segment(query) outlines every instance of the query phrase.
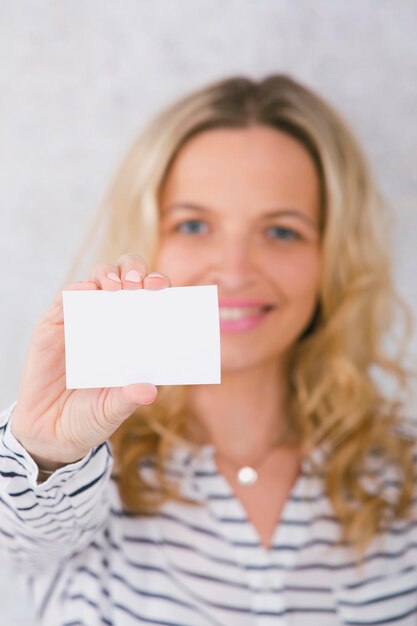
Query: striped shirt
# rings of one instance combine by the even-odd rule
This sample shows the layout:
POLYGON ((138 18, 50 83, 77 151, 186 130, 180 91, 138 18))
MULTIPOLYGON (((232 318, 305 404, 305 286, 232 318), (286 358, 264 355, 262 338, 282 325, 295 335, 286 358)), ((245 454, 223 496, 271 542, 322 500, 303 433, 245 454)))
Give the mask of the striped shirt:
MULTIPOLYGON (((382 625, 409 626, 417 624, 417 506, 409 520, 395 522, 388 533, 376 537, 369 547, 362 565, 358 567, 353 554, 346 545, 340 545, 340 528, 324 491, 321 479, 311 471, 310 459, 303 462, 302 471, 285 505, 269 550, 263 547, 241 504, 222 475, 217 471, 212 446, 204 446, 195 453, 177 447, 172 453, 165 471, 179 482, 181 493, 196 503, 168 502, 153 516, 129 516, 123 512, 116 484, 111 477, 112 457, 107 443, 95 448, 82 460, 59 469, 42 484, 36 484, 37 470, 35 463, 13 436, 10 429, 9 412, 0 417, 0 541, 19 570, 25 573, 38 625, 47 626, 136 626, 144 624, 170 626, 339 626, 382 625)), ((396 478, 388 472, 383 478, 387 493, 395 488, 396 478)), ((152 479, 152 463, 150 459, 139 469, 152 479)))

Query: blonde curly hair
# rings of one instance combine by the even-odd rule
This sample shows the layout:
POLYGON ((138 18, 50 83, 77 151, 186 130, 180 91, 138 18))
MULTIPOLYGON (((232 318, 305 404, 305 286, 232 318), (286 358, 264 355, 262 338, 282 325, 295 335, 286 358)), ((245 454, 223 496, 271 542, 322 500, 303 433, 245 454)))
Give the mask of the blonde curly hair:
MULTIPOLYGON (((158 209, 160 193, 170 166, 183 145, 196 134, 215 128, 244 128, 256 123, 286 132, 301 143, 313 158, 320 181, 323 267, 318 308, 309 326, 294 348, 291 363, 291 410, 300 440, 309 450, 321 446, 328 452, 320 469, 329 498, 342 529, 342 538, 363 550, 375 535, 391 520, 406 517, 411 503, 414 481, 410 441, 398 435, 395 425, 401 424, 408 373, 401 363, 410 329, 410 317, 393 284, 387 237, 390 226, 388 215, 357 142, 338 114, 314 92, 285 75, 273 75, 259 81, 238 77, 227 79, 192 93, 164 111, 143 131, 124 161, 93 227, 105 220, 106 227, 99 257, 113 264, 124 251, 136 251, 147 259, 152 270, 158 242, 158 209), (395 468, 401 479, 395 501, 391 501, 377 490, 369 491, 360 476, 370 471, 366 462, 373 454, 395 468), (390 394, 384 393, 383 388, 388 383, 395 390, 390 394)), ((164 478, 164 462, 172 446, 186 440, 186 388, 160 388, 158 402, 137 411, 119 429, 112 438, 119 489, 124 506, 133 513, 152 513, 168 498, 180 498, 175 486, 164 478), (151 456, 156 459, 161 488, 157 491, 143 480, 137 470, 142 459, 151 456)))

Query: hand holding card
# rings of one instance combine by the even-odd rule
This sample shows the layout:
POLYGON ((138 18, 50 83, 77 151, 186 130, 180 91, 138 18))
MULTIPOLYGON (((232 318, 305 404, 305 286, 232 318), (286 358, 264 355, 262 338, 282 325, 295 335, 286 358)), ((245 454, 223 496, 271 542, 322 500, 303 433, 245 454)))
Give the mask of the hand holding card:
POLYGON ((168 276, 148 272, 145 260, 135 255, 126 254, 120 257, 117 267, 102 263, 92 269, 89 280, 72 283, 59 293, 35 328, 25 361, 18 400, 12 418, 12 432, 41 468, 50 469, 80 459, 92 448, 107 440, 140 405, 153 403, 157 396, 156 384, 195 384, 220 382, 219 316, 216 286, 171 288, 168 276))

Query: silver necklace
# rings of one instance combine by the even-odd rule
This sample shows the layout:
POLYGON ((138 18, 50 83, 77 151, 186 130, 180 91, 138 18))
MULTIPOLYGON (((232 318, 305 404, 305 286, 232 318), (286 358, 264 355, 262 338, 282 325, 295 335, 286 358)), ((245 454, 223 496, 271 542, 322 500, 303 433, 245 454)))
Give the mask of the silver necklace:
POLYGON ((235 463, 223 455, 216 451, 217 456, 227 465, 235 470, 235 479, 238 484, 245 487, 250 487, 257 483, 258 479, 258 471, 268 457, 271 451, 280 444, 276 443, 272 446, 257 459, 253 463, 242 465, 235 463))
POLYGON ((256 483, 258 479, 258 473, 255 468, 249 465, 247 465, 242 467, 237 470, 236 479, 239 484, 243 486, 250 486, 256 483))

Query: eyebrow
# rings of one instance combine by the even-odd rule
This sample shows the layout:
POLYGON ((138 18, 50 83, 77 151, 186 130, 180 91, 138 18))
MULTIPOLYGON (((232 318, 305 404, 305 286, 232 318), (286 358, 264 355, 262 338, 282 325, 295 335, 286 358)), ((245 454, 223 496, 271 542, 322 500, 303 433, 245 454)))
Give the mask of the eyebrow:
MULTIPOLYGON (((290 208, 283 208, 266 212, 262 216, 262 218, 286 217, 295 217, 300 219, 315 230, 318 231, 318 225, 311 219, 296 209, 290 208)), ((210 212, 211 208, 190 202, 177 202, 179 203, 174 203, 163 209, 163 212, 169 212, 176 209, 190 209, 205 212, 210 212)))

